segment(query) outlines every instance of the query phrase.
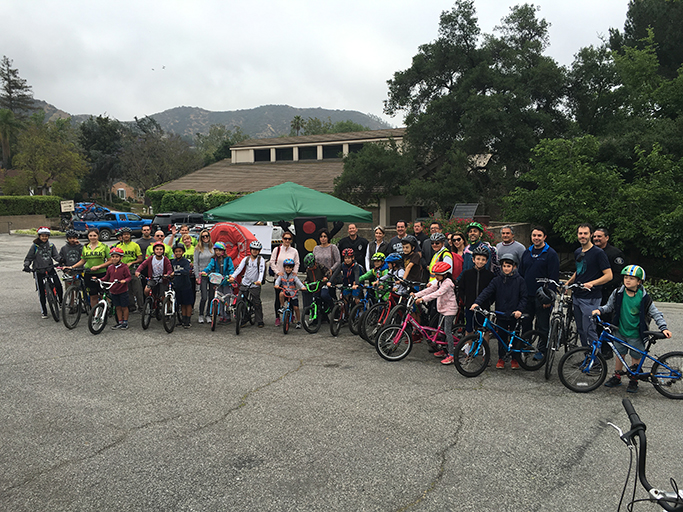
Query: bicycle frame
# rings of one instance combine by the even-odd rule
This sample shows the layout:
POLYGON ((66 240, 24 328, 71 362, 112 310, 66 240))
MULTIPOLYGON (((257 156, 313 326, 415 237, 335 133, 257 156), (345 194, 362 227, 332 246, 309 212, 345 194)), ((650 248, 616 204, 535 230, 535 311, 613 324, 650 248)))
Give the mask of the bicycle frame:
POLYGON ((474 312, 482 313, 485 317, 484 322, 480 328, 476 330, 480 333, 479 341, 484 336, 485 332, 490 332, 506 349, 508 353, 532 353, 536 350, 518 349, 513 348, 515 340, 519 340, 523 342, 523 345, 529 345, 529 343, 517 333, 521 326, 521 316, 516 322, 515 329, 512 331, 507 330, 496 324, 490 320, 489 315, 496 315, 501 313, 492 313, 479 309, 474 312), (498 333, 497 329, 505 333, 509 336, 509 342, 504 342, 502 338, 498 333))
MULTIPOLYGON (((420 333, 430 342, 442 345, 447 345, 447 341, 438 340, 439 335, 445 335, 445 332, 442 327, 444 321, 443 317, 440 319, 439 324, 436 328, 421 325, 410 315, 405 315, 401 329, 395 338, 399 341, 401 336, 409 324, 413 327, 417 328, 420 333), (430 336, 430 332, 434 334, 430 336)), ((415 303, 415 297, 410 297, 406 305, 409 312, 415 303)))

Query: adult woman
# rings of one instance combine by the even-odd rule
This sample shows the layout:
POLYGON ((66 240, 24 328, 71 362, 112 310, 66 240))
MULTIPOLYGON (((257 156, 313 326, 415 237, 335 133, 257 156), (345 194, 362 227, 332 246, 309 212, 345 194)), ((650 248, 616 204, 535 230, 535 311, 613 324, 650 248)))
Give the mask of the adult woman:
POLYGON ((451 243, 451 251, 453 258, 453 273, 452 275, 453 279, 457 279, 462 271, 463 259, 463 255, 466 244, 465 243, 465 236, 460 232, 456 232, 452 234, 451 243), (460 269, 458 272, 458 268, 460 269))
POLYGON ((71 268, 83 266, 91 272, 84 275, 86 285, 90 293, 91 306, 94 307, 101 298, 101 288, 98 282, 93 278, 102 278, 106 272, 106 267, 110 266, 109 255, 109 247, 99 240, 99 230, 96 228, 89 228, 87 232, 89 243, 83 247, 81 260, 74 264, 71 268))
POLYGON ((192 265, 194 258, 194 254, 195 246, 193 245, 194 241, 193 237, 188 233, 181 235, 181 240, 183 245, 185 246, 185 250, 184 257, 189 260, 192 265))
POLYGON ((375 227, 374 232, 375 240, 369 243, 366 253, 365 258, 366 269, 372 269, 371 262, 371 256, 378 252, 388 254, 389 250, 389 244, 385 240, 385 229, 379 225, 375 227))
POLYGON ((199 240, 193 254, 194 262, 194 271, 196 282, 200 287, 200 301, 198 315, 198 323, 204 323, 205 319, 206 306, 209 301, 209 295, 210 285, 208 276, 201 276, 202 270, 208 266, 214 255, 210 233, 208 230, 205 229, 200 232, 199 240))
POLYGON ((317 263, 318 262, 329 269, 333 274, 341 264, 341 259, 338 247, 330 243, 329 236, 329 232, 325 227, 319 231, 319 244, 313 250, 313 254, 317 263))
MULTIPOLYGON (((280 276, 284 275, 284 271, 283 262, 287 259, 292 259, 294 262, 294 266, 293 271, 295 275, 298 273, 300 263, 298 251, 291 247, 293 236, 289 231, 283 232, 282 245, 274 249, 270 261, 270 268, 276 276, 280 276)), ((279 294, 276 292, 274 306, 275 314, 275 325, 280 326, 280 319, 278 314, 279 304, 279 294)))

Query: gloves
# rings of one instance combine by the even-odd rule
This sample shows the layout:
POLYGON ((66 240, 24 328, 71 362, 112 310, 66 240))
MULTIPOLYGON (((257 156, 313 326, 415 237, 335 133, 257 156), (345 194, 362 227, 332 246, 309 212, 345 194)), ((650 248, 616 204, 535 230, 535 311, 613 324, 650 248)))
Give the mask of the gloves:
POLYGON ((23 269, 23 272, 27 272, 27 273, 31 272, 31 268, 29 266, 25 266, 23 269))

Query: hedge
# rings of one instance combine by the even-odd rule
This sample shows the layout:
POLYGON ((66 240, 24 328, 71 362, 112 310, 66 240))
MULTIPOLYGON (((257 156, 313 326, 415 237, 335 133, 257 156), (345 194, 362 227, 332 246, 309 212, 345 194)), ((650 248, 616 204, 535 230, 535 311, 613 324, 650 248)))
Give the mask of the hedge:
POLYGON ((212 209, 237 198, 238 196, 234 194, 217 191, 213 191, 205 193, 199 193, 193 190, 186 190, 182 191, 147 191, 146 195, 150 198, 154 213, 169 212, 190 212, 203 213, 208 210, 212 209))
POLYGON ((44 215, 49 218, 60 217, 60 204, 61 198, 56 196, 0 196, 0 215, 44 215))
POLYGON ((683 283, 679 283, 666 280, 658 280, 656 281, 645 281, 644 286, 654 301, 665 302, 683 303, 683 283))

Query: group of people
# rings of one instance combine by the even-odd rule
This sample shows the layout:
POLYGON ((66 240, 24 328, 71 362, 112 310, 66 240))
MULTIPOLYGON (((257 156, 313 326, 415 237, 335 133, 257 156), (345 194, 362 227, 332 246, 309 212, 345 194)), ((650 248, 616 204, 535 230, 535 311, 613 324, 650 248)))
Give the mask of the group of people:
MULTIPOLYGON (((170 237, 160 230, 153 235, 146 225, 140 239, 132 242, 130 229, 121 229, 117 243, 111 248, 99 240, 98 229, 88 229, 88 243, 82 246, 75 231, 66 232, 67 243, 59 250, 49 241, 50 229, 41 227, 25 259, 24 271, 34 270, 50 281, 61 297, 61 285, 55 271, 55 264, 72 269, 83 267, 92 305, 96 304, 103 293, 99 281, 116 282, 111 291, 118 322, 112 329, 127 329, 129 312, 141 309, 145 295, 163 292, 163 277, 172 278, 177 301, 181 306, 184 327, 189 328, 198 289, 200 296, 197 312, 198 323, 208 322, 208 305, 214 292, 208 274, 217 273, 223 277, 218 290, 224 293, 237 280, 254 307, 257 326, 264 327, 264 320, 260 295, 267 271, 275 280, 275 326, 280 324, 279 310, 287 299, 296 314, 296 328, 302 327, 297 293, 307 289, 296 274, 305 270, 307 283, 322 282, 315 292, 329 305, 335 299, 334 285, 341 284, 343 298, 357 303, 361 294, 360 283, 371 282, 379 300, 386 300, 391 292, 405 296, 413 293, 419 302, 434 302, 436 312, 443 316, 448 350, 432 350, 443 364, 452 364, 455 356, 451 327, 463 307, 466 333, 472 333, 477 327, 474 311, 478 306, 488 310, 495 301, 495 309, 503 314, 497 319, 501 327, 510 329, 523 314, 524 330, 531 330, 533 323, 545 338, 549 332, 554 286, 540 283, 539 277, 559 281, 559 256, 546 242, 547 232, 543 227, 533 226, 531 233, 531 244, 527 247, 515 240, 513 226, 501 228, 501 242, 494 246, 482 240, 484 229, 477 221, 468 224, 464 233, 443 233, 443 226, 436 220, 428 226, 417 220, 413 225, 413 234, 407 234, 408 224, 403 220, 395 224, 397 235, 386 241, 383 226, 375 227, 373 242, 360 237, 356 224, 348 224, 348 235, 333 245, 327 228, 318 232, 319 243, 300 265, 299 253, 292 245, 294 237, 290 231, 284 231, 281 245, 275 248, 268 263, 260 254, 262 247, 258 241, 251 242, 248 255, 235 267, 222 242, 212 241, 210 230, 202 230, 196 239, 190 235, 188 225, 171 231, 170 237)), ((609 243, 609 232, 602 228, 595 230, 587 223, 577 227, 578 248, 575 252, 576 271, 567 282, 582 284, 573 293, 574 315, 581 344, 586 345, 598 337, 592 315, 600 313, 619 326, 623 336, 634 343, 641 338, 651 317, 669 338, 671 333, 643 287, 645 271, 636 265, 626 265, 625 255, 609 243)), ((499 343, 497 368, 503 369, 508 361, 514 370, 519 364, 507 354, 506 347, 499 343)), ((623 369, 617 357, 614 377, 606 385, 618 386, 623 369)), ((39 294, 43 318, 48 318, 44 292, 42 287, 39 294)), ((629 391, 637 390, 637 380, 629 383, 629 391)), ((231 322, 230 316, 222 315, 221 322, 231 322)))

